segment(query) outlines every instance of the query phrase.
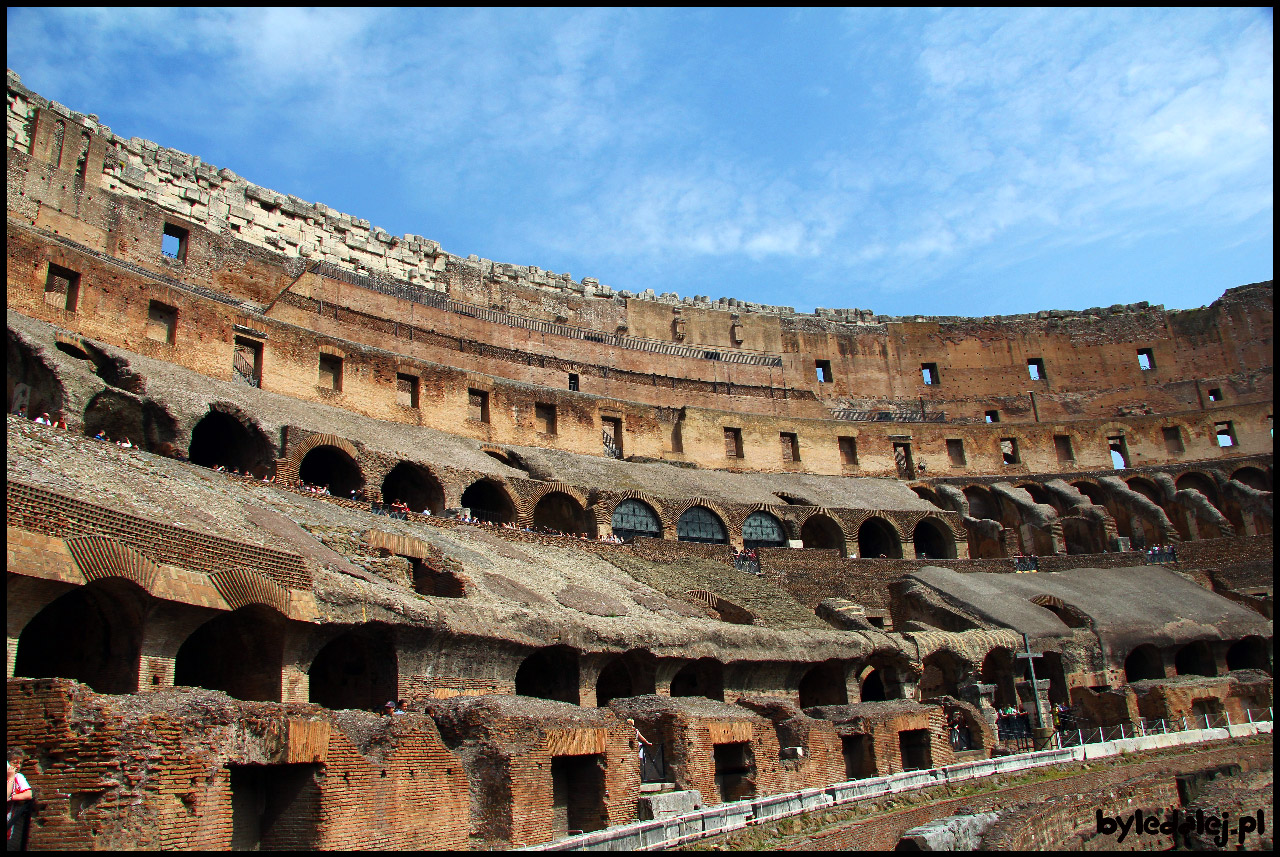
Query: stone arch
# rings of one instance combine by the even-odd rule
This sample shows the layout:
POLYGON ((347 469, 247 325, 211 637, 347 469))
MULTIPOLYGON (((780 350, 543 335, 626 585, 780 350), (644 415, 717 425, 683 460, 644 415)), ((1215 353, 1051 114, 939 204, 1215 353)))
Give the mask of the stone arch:
POLYGON ((277 463, 277 476, 288 481, 298 480, 302 462, 311 451, 322 446, 335 447, 343 452, 354 462, 360 461, 360 455, 355 445, 346 439, 332 434, 313 434, 296 443, 286 457, 277 463))
POLYGON ((1016 684, 1017 678, 1021 670, 1015 666, 1015 658, 1011 649, 1004 647, 996 647, 989 651, 982 662, 980 673, 982 683, 994 685, 993 703, 997 710, 1017 705, 1018 699, 1016 684))
POLYGON ((284 617, 275 610, 256 603, 220 615, 203 624, 184 641, 175 658, 174 685, 200 687, 222 691, 235 698, 256 701, 281 701, 283 657, 284 617))
POLYGON ((1206 641, 1194 641, 1181 647, 1175 655, 1175 668, 1177 675, 1189 675, 1214 676, 1218 675, 1217 666, 1212 651, 1206 641))
POLYGON ((922 700, 942 696, 958 697, 960 684, 970 670, 970 665, 962 658, 949 650, 941 649, 930 654, 923 659, 921 676, 917 689, 917 697, 922 700))
POLYGON ((969 511, 969 515, 974 518, 1002 521, 1002 515, 998 500, 989 489, 981 485, 971 485, 962 489, 969 511))
POLYGON ((830 659, 809 668, 799 682, 798 691, 799 707, 803 709, 818 706, 849 704, 848 691, 845 680, 845 665, 840 659, 830 659))
POLYGON ((102 430, 112 441, 121 441, 127 438, 133 445, 152 451, 160 449, 163 444, 173 444, 177 436, 177 423, 163 407, 149 399, 141 399, 119 391, 110 389, 101 391, 91 399, 84 412, 84 432, 86 437, 92 437, 102 430))
POLYGON ((931 487, 924 485, 911 485, 910 488, 918 497, 945 511, 948 509, 939 496, 931 487))
POLYGON ((1031 603, 1044 608, 1053 613, 1066 625, 1071 628, 1090 628, 1093 624, 1091 619, 1079 609, 1063 601, 1060 597, 1052 595, 1039 595, 1030 599, 1031 603))
POLYGON ((353 492, 360 492, 365 484, 365 478, 356 458, 352 457, 345 449, 337 445, 317 444, 300 459, 297 473, 300 480, 307 484, 327 487, 331 495, 350 498, 353 492))
POLYGON ((144 589, 132 581, 117 576, 92 581, 60 596, 34 616, 25 626, 19 636, 14 669, 15 676, 36 678, 61 677, 82 682, 100 694, 137 693, 146 609, 150 600, 144 589))
POLYGON ((724 687, 723 664, 713 658, 705 657, 687 664, 676 673, 671 682, 670 697, 702 697, 724 702, 724 687))
POLYGON ((1136 681, 1152 679, 1165 679, 1165 672, 1163 659, 1158 649, 1153 644, 1144 644, 1137 647, 1126 657, 1124 665, 1126 681, 1131 683, 1136 681))
POLYGON ((518 669, 515 679, 515 693, 519 695, 564 702, 580 705, 579 672, 579 655, 575 649, 564 645, 556 645, 537 650, 525 658, 518 669))
POLYGON ((1101 520, 1081 515, 1070 515, 1058 518, 1062 531, 1062 536, 1065 550, 1068 555, 1093 554, 1105 552, 1107 535, 1105 523, 1101 520))
POLYGON ((1034 503, 1051 506, 1059 516, 1068 513, 1065 504, 1060 497, 1051 492, 1043 485, 1037 482, 1029 481, 1018 484, 1014 487, 1024 490, 1032 499, 1034 503))
POLYGON ((842 556, 847 555, 847 539, 845 531, 838 518, 824 510, 816 510, 805 518, 800 529, 800 536, 804 549, 835 549, 840 551, 842 556))
POLYGON ((442 483, 425 465, 401 459, 385 476, 381 485, 381 494, 384 504, 390 504, 398 501, 405 504, 414 512, 428 511, 433 515, 442 515, 445 508, 445 497, 442 483))
POLYGON ((222 466, 228 470, 237 470, 249 472, 259 479, 272 473, 276 456, 274 446, 256 422, 231 406, 214 405, 193 428, 188 449, 188 459, 191 463, 206 467, 222 466))
POLYGON ((713 618, 733 624, 749 625, 758 623, 758 617, 750 611, 724 599, 707 590, 691 590, 686 593, 686 597, 691 601, 702 605, 711 613, 713 618))
POLYGON ((955 559, 957 555, 956 540, 950 527, 937 517, 930 515, 921 519, 913 531, 913 541, 917 558, 955 559))
POLYGON ((533 527, 544 527, 561 533, 593 535, 593 521, 589 521, 583 502, 575 497, 576 492, 556 489, 547 491, 536 501, 531 516, 531 522, 533 527))
POLYGON ((646 499, 636 497, 624 497, 616 503, 610 513, 610 526, 616 536, 628 541, 637 537, 664 538, 664 530, 660 510, 646 499))
POLYGON ((518 516, 517 505, 503 482, 493 477, 485 477, 475 481, 464 490, 461 497, 461 503, 463 507, 470 509, 472 516, 480 520, 501 524, 514 522, 518 516))
POLYGON ((902 559, 902 544, 901 535, 889 520, 875 515, 866 518, 859 527, 858 534, 859 556, 863 558, 873 558, 882 557, 894 559, 902 559))
POLYGON ((37 353, 34 348, 17 337, 13 331, 9 329, 7 343, 7 392, 6 399, 7 413, 16 412, 19 405, 26 405, 29 418, 34 418, 47 411, 54 420, 65 414, 66 391, 56 372, 37 353))
POLYGON ((216 571, 210 574, 210 579, 215 588, 233 610, 252 605, 267 607, 283 616, 287 616, 289 608, 289 594, 287 588, 263 574, 238 567, 228 567, 216 571))
POLYGON ((1188 471, 1178 476, 1175 483, 1176 490, 1194 490, 1204 495, 1215 508, 1222 512, 1221 498, 1216 484, 1210 476, 1200 471, 1188 471))
POLYGON ((781 519, 766 510, 756 510, 745 518, 742 528, 742 539, 744 547, 751 550, 761 547, 786 547, 788 539, 788 534, 781 519))
POLYGON ((323 646, 312 661, 308 670, 309 701, 332 710, 355 709, 380 711, 384 702, 398 698, 397 654, 392 627, 379 623, 370 623, 347 629, 323 646))
POLYGON ((103 536, 91 535, 65 539, 69 551, 87 581, 121 578, 131 581, 150 594, 160 570, 159 566, 149 558, 130 547, 103 536))
POLYGON ((729 532, 722 515, 718 514, 706 505, 699 503, 688 507, 683 511, 677 521, 677 537, 679 541, 709 544, 729 544, 729 532))
POLYGON ((1269 492, 1273 490, 1271 479, 1266 472, 1255 466, 1245 466, 1237 469, 1231 475, 1231 479, 1238 481, 1256 490, 1269 492))
POLYGON ((655 693, 656 660, 651 653, 643 649, 633 649, 610 660, 597 678, 596 689, 597 707, 606 707, 612 700, 655 693))
POLYGON ((907 694, 904 684, 912 683, 915 674, 908 660, 902 653, 895 650, 882 650, 872 654, 857 673, 860 700, 864 702, 906 698, 907 694))
POLYGON ((1226 655, 1227 670, 1252 669, 1272 674, 1272 648, 1261 636, 1251 635, 1234 642, 1228 649, 1226 655))

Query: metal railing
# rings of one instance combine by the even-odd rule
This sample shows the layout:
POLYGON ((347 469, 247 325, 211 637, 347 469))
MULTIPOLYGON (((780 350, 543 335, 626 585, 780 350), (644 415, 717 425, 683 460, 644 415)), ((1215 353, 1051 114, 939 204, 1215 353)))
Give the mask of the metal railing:
POLYGON ((736 570, 747 573, 758 575, 760 574, 760 566, 758 558, 741 557, 735 556, 733 563, 736 570))
POLYGON ((602 430, 603 449, 605 456, 616 459, 623 459, 622 451, 617 444, 613 435, 606 430, 602 430))
POLYGON ((1060 729, 1057 735, 1058 747, 1068 747, 1163 734, 1203 729, 1224 728, 1244 723, 1269 722, 1273 719, 1273 708, 1261 709, 1246 709, 1244 716, 1233 721, 1228 712, 1208 712, 1168 719, 1156 718, 1146 718, 1135 724, 1123 724, 1101 727, 1078 727, 1074 729, 1060 729))
POLYGON ((1146 564, 1174 563, 1178 561, 1176 547, 1170 545, 1147 549, 1143 554, 1146 564))
POLYGON ((1015 571, 1020 572, 1031 572, 1039 570, 1038 557, 1032 556, 1015 556, 1013 558, 1015 571))
POLYGON ((945 412, 924 413, 918 410, 849 409, 832 410, 832 414, 835 419, 846 421, 874 421, 939 423, 946 422, 946 416, 945 412))

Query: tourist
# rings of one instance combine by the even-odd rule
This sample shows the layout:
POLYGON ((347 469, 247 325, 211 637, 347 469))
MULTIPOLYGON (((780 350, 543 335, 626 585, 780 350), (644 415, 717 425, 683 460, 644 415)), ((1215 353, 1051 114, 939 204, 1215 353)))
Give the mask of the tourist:
POLYGON ((627 723, 632 727, 637 744, 642 771, 648 761, 648 755, 647 748, 651 746, 651 742, 647 741, 636 726, 634 719, 628 719, 627 723))
POLYGON ((95 434, 93 439, 106 442, 110 442, 110 438, 106 434, 104 430, 100 430, 95 434))
POLYGON ((35 422, 42 425, 49 426, 53 425, 49 418, 48 413, 43 413, 38 417, 36 418, 35 422))
POLYGON ((16 413, 19 416, 24 419, 28 419, 27 408, 25 405, 20 405, 16 413))
POLYGON ((60 416, 54 424, 54 427, 61 430, 67 430, 68 428, 64 418, 60 416))
POLYGON ((7 850, 27 850, 28 827, 33 795, 32 789, 25 778, 18 770, 15 764, 16 756, 11 754, 7 769, 7 850))
POLYGON ((405 715, 409 714, 407 701, 403 699, 398 699, 394 709, 394 715, 405 715))
POLYGON ((380 713, 384 716, 390 717, 394 715, 396 706, 395 701, 387 701, 384 705, 380 713))
POLYGON ((122 441, 118 442, 118 445, 123 448, 133 448, 133 446, 126 436, 122 441))

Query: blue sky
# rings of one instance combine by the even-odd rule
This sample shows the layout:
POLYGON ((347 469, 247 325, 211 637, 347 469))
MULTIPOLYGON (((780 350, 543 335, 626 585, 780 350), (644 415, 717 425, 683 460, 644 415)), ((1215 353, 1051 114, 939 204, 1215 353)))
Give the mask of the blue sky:
POLYGON ((267 187, 367 219, 394 234, 424 234, 451 252, 597 278, 614 288, 724 297, 797 307, 861 307, 888 314, 978 315, 1092 307, 1143 300, 1178 308, 1206 305, 1230 287, 1273 277, 1273 20, 1270 10, 437 10, 8 10, 8 64, 29 88, 81 112, 97 114, 113 131, 190 152, 267 187))

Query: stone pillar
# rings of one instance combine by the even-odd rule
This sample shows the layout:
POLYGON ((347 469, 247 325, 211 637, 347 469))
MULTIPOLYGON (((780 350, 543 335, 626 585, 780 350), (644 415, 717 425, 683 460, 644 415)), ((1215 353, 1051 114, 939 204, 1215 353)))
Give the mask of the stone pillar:
POLYGON ((221 614, 221 611, 161 600, 153 600, 144 623, 138 678, 138 690, 143 691, 173 686, 176 666, 176 656, 183 643, 203 624, 221 614))
POLYGON ((659 660, 656 667, 655 684, 655 691, 658 695, 669 697, 671 693, 671 687, 672 681, 678 672, 692 661, 669 660, 659 660))
MULTIPOLYGON (((317 627, 287 622, 282 631, 283 641, 280 701, 287 703, 309 703, 309 672, 312 663, 323 646, 341 632, 335 629, 324 630, 322 625, 317 627)), ((399 700, 402 680, 397 669, 397 685, 395 698, 399 700)))

